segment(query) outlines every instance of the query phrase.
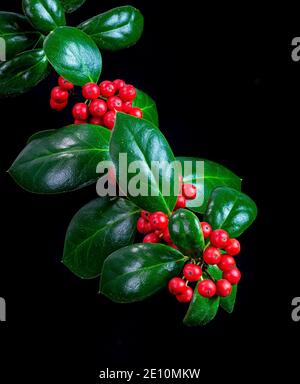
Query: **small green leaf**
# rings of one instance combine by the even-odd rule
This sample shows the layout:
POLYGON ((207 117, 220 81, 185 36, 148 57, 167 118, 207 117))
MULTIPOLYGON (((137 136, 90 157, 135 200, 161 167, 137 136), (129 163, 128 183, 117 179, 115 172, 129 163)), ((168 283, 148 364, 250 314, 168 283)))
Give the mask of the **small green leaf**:
POLYGON ((6 60, 10 60, 20 53, 33 48, 38 41, 41 36, 39 32, 33 30, 32 26, 28 22, 26 18, 22 15, 14 13, 8 12, 0 12, 0 38, 4 39, 5 43, 5 54, 6 60))
POLYGON ((174 243, 186 254, 190 254, 199 252, 203 250, 205 246, 205 243, 203 234, 199 220, 195 214, 190 211, 183 209, 179 209, 170 217, 169 224, 169 229, 171 238, 174 243))
POLYGON ((104 13, 98 15, 80 24, 78 28, 82 29, 85 32, 92 37, 100 49, 115 51, 129 47, 135 44, 140 38, 142 34, 144 25, 144 19, 139 10, 131 6, 122 6, 110 10, 104 13))
POLYGON ((48 33, 58 27, 66 25, 65 13, 61 3, 59 0, 23 0, 23 9, 24 13, 33 26, 37 29, 43 33, 48 33))
POLYGON ((140 90, 137 89, 137 95, 132 104, 133 106, 138 107, 143 111, 143 118, 151 122, 158 127, 159 123, 158 113, 157 109, 156 104, 152 98, 148 95, 140 90))
POLYGON ((87 0, 60 0, 66 12, 71 13, 73 12, 82 6, 86 1, 87 0))
POLYGON ((190 162, 191 166, 192 166, 190 170, 186 169, 186 172, 183 176, 183 182, 194 184, 197 188, 197 197, 193 200, 187 200, 187 207, 192 210, 198 213, 204 213, 206 209, 210 194, 215 188, 223 186, 230 187, 240 191, 241 189, 241 179, 231 171, 219 164, 209 160, 191 157, 177 157, 182 166, 182 170, 184 171, 184 161, 190 162))
POLYGON ((115 302, 126 303, 138 301, 142 300, 152 295, 162 288, 167 286, 169 279, 178 274, 181 270, 186 258, 178 251, 172 248, 162 244, 142 243, 144 244, 134 244, 118 250, 113 253, 105 260, 103 268, 100 289, 103 294, 115 302))
POLYGON ((233 312, 235 304, 237 292, 237 285, 233 285, 231 294, 227 297, 223 298, 221 298, 220 303, 221 306, 226 312, 231 313, 233 312))
POLYGON ((171 214, 177 199, 174 183, 175 178, 174 174, 178 170, 170 168, 170 164, 174 163, 175 159, 171 149, 163 134, 149 121, 121 113, 117 113, 117 118, 112 134, 110 145, 110 155, 116 169, 118 183, 120 187, 136 205, 151 212, 160 211, 171 214), (129 166, 131 163, 137 166, 136 170, 130 171, 129 166), (119 158, 119 154, 126 157, 127 165, 119 158))
POLYGON ((106 197, 96 199, 92 201, 79 210, 72 220, 67 231, 64 251, 63 262, 73 273, 82 278, 94 278, 100 275, 105 258, 116 250, 126 246, 133 242, 136 231, 136 224, 140 211, 137 207, 128 200, 119 198, 111 199, 106 197))
POLYGON ((214 229, 223 229, 227 231, 231 237, 239 237, 253 222, 257 215, 257 208, 253 200, 248 196, 243 193, 231 188, 225 187, 219 187, 212 192, 204 218, 205 221, 209 222, 214 229))
POLYGON ((90 37, 79 29, 70 27, 59 27, 48 35, 44 42, 44 48, 47 58, 58 74, 78 86, 82 86, 89 82, 98 82, 102 68, 102 58, 99 49, 90 37))
POLYGON ((109 147, 110 131, 103 127, 86 124, 82 125, 73 125, 56 130, 54 133, 38 137, 29 143, 19 155, 9 170, 10 174, 19 185, 30 192, 48 194, 59 193, 66 192, 81 188, 94 182, 98 179, 96 168, 100 161, 109 159, 109 147))
POLYGON ((27 51, 0 65, 0 96, 8 96, 23 93, 31 89, 44 79, 49 74, 49 66, 43 50, 37 49, 38 50, 27 51))

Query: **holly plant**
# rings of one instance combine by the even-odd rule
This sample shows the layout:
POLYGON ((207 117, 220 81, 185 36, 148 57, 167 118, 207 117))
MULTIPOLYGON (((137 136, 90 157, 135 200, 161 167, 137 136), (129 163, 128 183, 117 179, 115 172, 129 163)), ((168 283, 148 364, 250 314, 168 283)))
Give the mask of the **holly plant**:
POLYGON ((122 79, 98 81, 102 65, 99 48, 113 50, 127 47, 138 41, 143 29, 143 18, 139 11, 129 6, 117 8, 93 18, 76 28, 66 27, 64 9, 70 12, 85 1, 23 0, 25 16, 0 13, 0 30, 2 35, 8 34, 8 53, 12 60, 0 65, 0 81, 2 95, 23 92, 38 83, 46 74, 50 63, 59 75, 57 86, 51 90, 50 107, 57 111, 66 108, 77 86, 81 87, 82 101, 74 104, 72 108, 73 124, 61 128, 38 132, 31 136, 26 145, 9 169, 9 173, 20 186, 31 193, 53 194, 70 192, 94 183, 97 187, 98 197, 80 209, 73 218, 67 230, 62 261, 71 272, 83 279, 99 278, 99 291, 114 302, 127 303, 143 300, 163 289, 168 289, 178 302, 189 305, 184 321, 187 326, 205 325, 215 317, 220 306, 230 314, 234 308, 241 271, 236 267, 241 248, 238 238, 255 220, 258 211, 252 199, 241 191, 241 179, 227 168, 210 160, 193 157, 176 157, 160 129, 156 104, 150 96, 122 79), (119 159, 125 155, 128 164, 139 164, 139 177, 119 159), (157 169, 151 165, 163 163, 176 166, 157 169), (43 47, 30 51, 20 52, 36 45, 43 47))

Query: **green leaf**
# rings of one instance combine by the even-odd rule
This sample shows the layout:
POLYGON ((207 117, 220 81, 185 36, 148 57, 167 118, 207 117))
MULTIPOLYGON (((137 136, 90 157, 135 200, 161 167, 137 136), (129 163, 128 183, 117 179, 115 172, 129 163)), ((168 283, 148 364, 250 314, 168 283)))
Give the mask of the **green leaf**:
POLYGON ((41 36, 39 32, 34 31, 32 27, 24 16, 19 14, 8 12, 0 12, 0 38, 4 39, 5 43, 5 52, 6 60, 9 60, 13 58, 18 54, 29 49, 33 48, 38 41, 41 36))
POLYGON ((253 222, 257 215, 257 208, 253 200, 245 194, 234 189, 226 187, 219 187, 212 192, 204 218, 204 220, 210 223, 214 230, 221 228, 227 231, 231 237, 239 237, 253 222))
POLYGON ((171 214, 177 199, 176 192, 174 186, 174 180, 178 179, 177 174, 177 167, 174 173, 169 165, 175 161, 171 148, 162 133, 149 121, 121 113, 117 113, 117 117, 110 144, 110 155, 116 169, 118 183, 122 191, 138 206, 151 212, 160 211, 171 214), (129 171, 129 164, 136 165, 136 170, 129 171), (119 155, 128 157, 126 165, 119 155), (166 165, 164 168, 160 165, 166 165), (173 176, 176 172, 176 178, 173 176), (162 184, 164 181, 164 189, 162 184))
POLYGON ((37 49, 38 50, 27 51, 0 65, 0 96, 6 96, 23 93, 31 89, 44 79, 49 74, 49 66, 43 50, 37 49))
POLYGON ((184 169, 184 162, 187 161, 191 162, 192 167, 189 171, 187 168, 183 178, 183 182, 194 184, 197 188, 197 196, 195 200, 187 200, 187 206, 188 208, 198 213, 204 213, 206 209, 209 197, 213 190, 218 187, 225 186, 233 188, 240 191, 241 189, 241 179, 231 171, 219 164, 209 160, 191 157, 176 157, 181 163, 183 171, 184 169))
POLYGON ((48 136, 57 131, 54 129, 47 129, 49 130, 45 130, 39 131, 33 134, 28 138, 27 143, 27 144, 36 139, 48 136))
POLYGON ((86 124, 82 125, 73 125, 56 130, 54 133, 36 138, 28 144, 19 155, 9 170, 10 174, 19 185, 30 192, 49 194, 66 192, 78 189, 90 184, 96 181, 98 177, 96 171, 97 164, 101 161, 109 159, 109 147, 110 131, 103 127, 86 124))
POLYGON ((100 275, 105 258, 116 250, 126 246, 134 241, 136 230, 136 224, 140 211, 137 207, 128 200, 119 198, 111 199, 105 197, 96 199, 92 201, 79 210, 72 220, 67 231, 64 251, 63 262, 73 273, 82 278, 94 278, 100 275))
POLYGON ((227 297, 221 298, 220 303, 221 306, 226 312, 231 313, 233 312, 235 304, 237 292, 237 289, 238 285, 236 284, 234 285, 232 285, 232 290, 231 294, 227 297))
POLYGON ((86 1, 87 0, 60 0, 66 12, 70 13, 73 12, 83 5, 86 1))
POLYGON ((179 209, 170 217, 169 224, 169 230, 172 241, 186 254, 196 253, 203 250, 205 246, 205 243, 203 234, 199 220, 195 214, 190 211, 183 209, 179 209))
POLYGON ((68 27, 59 27, 48 35, 44 42, 44 48, 47 58, 54 68, 57 73, 74 84, 79 86, 83 86, 88 82, 98 82, 102 68, 102 58, 99 50, 95 43, 88 35, 76 28, 68 27))
POLYGON ((217 313, 220 301, 220 299, 217 295, 211 298, 205 298, 198 293, 198 283, 194 291, 194 295, 183 321, 185 325, 190 326, 203 326, 213 320, 217 313))
POLYGON ((157 109, 156 104, 152 98, 145 93, 140 90, 137 89, 137 95, 132 104, 133 106, 138 107, 143 111, 143 118, 151 122, 158 127, 159 123, 158 113, 157 109))
POLYGON ((131 6, 122 6, 110 10, 104 13, 98 15, 80 24, 78 27, 92 37, 100 49, 115 51, 129 47, 135 44, 140 38, 142 34, 144 25, 144 19, 139 10, 131 6))
POLYGON ((118 250, 111 254, 104 262, 100 287, 100 291, 106 296, 115 302, 124 303, 128 303, 142 300, 152 295, 162 288, 167 286, 169 279, 178 274, 181 270, 186 258, 178 251, 172 248, 162 244, 142 243, 144 244, 134 244, 118 250))
POLYGON ((65 13, 61 3, 59 0, 23 0, 23 10, 25 15, 33 26, 38 30, 46 34, 58 27, 66 25, 65 13))

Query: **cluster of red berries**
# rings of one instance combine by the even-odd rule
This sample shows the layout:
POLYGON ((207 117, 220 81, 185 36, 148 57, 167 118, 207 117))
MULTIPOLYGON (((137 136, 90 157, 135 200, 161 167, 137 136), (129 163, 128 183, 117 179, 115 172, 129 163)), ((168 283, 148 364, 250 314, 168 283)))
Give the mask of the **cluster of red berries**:
MULTIPOLYGON (((104 126, 111 130, 114 126, 116 117, 116 112, 119 111, 140 118, 144 117, 141 109, 132 105, 133 100, 136 98, 137 93, 135 87, 118 78, 112 82, 107 80, 102 82, 98 85, 95 83, 88 83, 82 87, 82 94, 86 101, 75 104, 72 110, 74 120, 74 124, 83 124, 87 123, 104 126)), ((74 85, 60 76, 58 81, 59 85, 53 88, 51 94, 50 107, 59 111, 65 108, 68 103, 69 93, 68 91, 74 88, 74 85)))
POLYGON ((201 222, 202 231, 205 239, 209 240, 208 244, 203 253, 203 258, 198 262, 194 261, 186 264, 183 269, 183 278, 175 277, 170 280, 168 287, 170 292, 177 297, 178 302, 191 302, 194 292, 192 288, 188 286, 189 282, 197 282, 201 280, 198 285, 198 293, 204 297, 210 298, 216 295, 222 297, 226 297, 230 295, 232 291, 232 285, 237 284, 241 278, 241 274, 237 266, 234 258, 240 251, 240 242, 236 239, 231 239, 226 231, 221 229, 213 230, 209 223, 205 222, 201 222), (210 265, 216 265, 223 272, 222 279, 216 281, 208 274, 207 267, 210 265), (202 276, 204 270, 205 274, 211 277, 210 279, 204 279, 202 276), (222 254, 220 250, 224 250, 226 254, 222 254))
POLYGON ((197 194, 197 189, 195 185, 186 183, 183 183, 183 179, 182 176, 179 176, 179 183, 181 191, 181 192, 178 196, 176 203, 175 210, 186 207, 187 200, 193 200, 196 198, 197 194))

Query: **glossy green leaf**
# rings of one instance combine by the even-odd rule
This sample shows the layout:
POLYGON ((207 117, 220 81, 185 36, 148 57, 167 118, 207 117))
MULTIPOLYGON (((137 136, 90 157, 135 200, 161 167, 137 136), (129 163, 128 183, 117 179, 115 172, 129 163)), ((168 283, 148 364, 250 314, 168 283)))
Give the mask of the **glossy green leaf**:
POLYGON ((111 254, 104 262, 100 287, 100 291, 106 296, 115 302, 126 303, 138 301, 142 300, 152 295, 162 288, 167 286, 168 280, 179 273, 184 265, 185 258, 180 252, 172 248, 162 244, 142 243, 144 244, 134 244, 118 250, 111 254))
POLYGON ((66 12, 70 13, 73 12, 82 6, 86 1, 87 0, 60 0, 66 12))
POLYGON ((239 237, 253 222, 257 215, 257 207, 253 200, 245 194, 234 189, 226 187, 219 187, 212 192, 204 218, 204 220, 208 222, 212 225, 213 229, 217 229, 221 228, 227 231, 231 237, 239 237))
POLYGON ((185 209, 179 209, 170 217, 169 224, 169 230, 172 241, 186 254, 198 253, 204 249, 205 243, 203 233, 201 227, 200 222, 196 215, 189 211, 185 209))
POLYGON ((136 230, 136 224, 140 211, 136 206, 126 199, 117 198, 111 199, 107 197, 103 197, 92 201, 79 210, 72 220, 67 231, 64 251, 63 262, 73 273, 82 278, 93 278, 100 275, 105 258, 116 250, 126 246, 134 241, 136 230))
POLYGON ((0 97, 23 93, 35 86, 47 76, 49 72, 49 66, 43 50, 34 50, 30 51, 27 51, 6 62, 0 64, 0 97))
POLYGON ((79 86, 83 86, 88 82, 98 82, 102 68, 102 58, 99 50, 95 43, 88 35, 76 28, 68 27, 59 27, 48 35, 44 42, 44 49, 47 57, 57 73, 74 84, 79 86))
POLYGON ((191 170, 186 166, 186 173, 183 172, 184 177, 183 178, 184 183, 191 183, 197 186, 197 196, 195 200, 187 200, 187 206, 188 208, 198 213, 204 213, 206 209, 209 197, 211 193, 215 188, 223 186, 230 187, 240 191, 241 189, 241 179, 236 175, 225 167, 212 161, 204 159, 191 157, 177 157, 181 164, 184 172, 184 162, 187 161, 192 165, 191 170))
POLYGON ((0 38, 4 39, 5 43, 5 56, 7 61, 13 58, 18 54, 29 49, 33 48, 38 41, 41 36, 39 32, 33 30, 32 26, 28 22, 26 18, 22 15, 14 13, 8 12, 0 12, 0 38))
POLYGON ((19 185, 30 192, 49 194, 66 192, 81 188, 96 181, 98 177, 96 171, 97 164, 101 161, 109 159, 109 148, 110 130, 99 126, 85 124, 83 125, 73 125, 56 130, 53 134, 39 137, 29 143, 19 155, 9 170, 10 174, 19 185))
POLYGON ((177 198, 174 186, 174 173, 172 169, 169 165, 175 161, 171 148, 162 133, 149 121, 121 113, 117 113, 117 119, 113 130, 110 145, 110 155, 117 172, 117 179, 121 189, 138 206, 151 212, 160 211, 170 214, 174 208, 177 198), (122 159, 126 157, 127 164, 122 159), (133 169, 135 165, 137 169, 133 169), (164 181, 164 189, 162 184, 164 181))
POLYGON ((142 34, 144 25, 144 19, 139 10, 131 6, 122 6, 110 10, 104 13, 98 15, 80 24, 78 27, 92 37, 100 49, 102 49, 114 51, 129 47, 135 44, 140 38, 142 34))
POLYGON ((35 28, 43 33, 48 33, 58 27, 66 25, 65 13, 62 5, 60 0, 23 0, 23 9, 24 13, 30 22, 35 28))
POLYGON ((193 297, 183 321, 185 325, 190 326, 203 326, 210 322, 210 321, 214 319, 217 313, 220 301, 220 299, 217 295, 212 298, 205 298, 198 293, 198 283, 194 291, 193 297))
POLYGON ((142 91, 137 89, 137 95, 135 99, 133 101, 132 105, 140 108, 143 112, 143 118, 151 122, 158 127, 159 123, 158 113, 157 109, 156 104, 152 98, 148 95, 142 91))
POLYGON ((223 298, 220 299, 220 305, 226 312, 231 313, 233 312, 235 304, 237 293, 237 289, 238 285, 233 285, 231 294, 227 297, 223 298))
POLYGON ((49 129, 47 130, 39 131, 33 134, 28 138, 27 143, 27 144, 36 139, 37 139, 48 136, 52 134, 57 131, 54 129, 49 129))

